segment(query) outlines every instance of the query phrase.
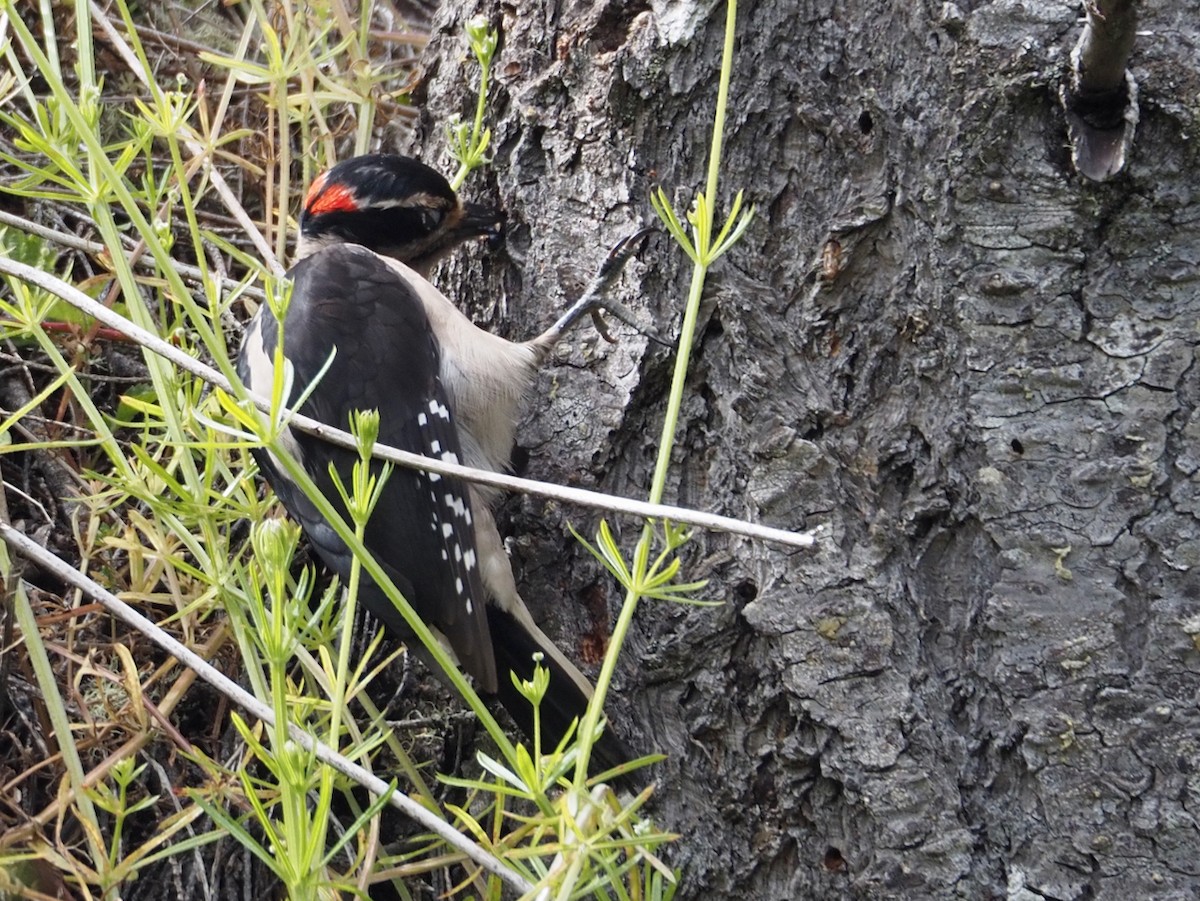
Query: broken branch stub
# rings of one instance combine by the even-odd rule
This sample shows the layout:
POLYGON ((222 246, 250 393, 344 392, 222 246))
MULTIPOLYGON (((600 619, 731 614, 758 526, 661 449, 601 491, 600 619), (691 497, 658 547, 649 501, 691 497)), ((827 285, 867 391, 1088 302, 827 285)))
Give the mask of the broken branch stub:
POLYGON ((1060 95, 1065 110, 1073 161, 1078 171, 1087 178, 1102 182, 1120 172, 1126 162, 1138 121, 1137 84, 1127 66, 1135 42, 1137 21, 1137 0, 1086 0, 1086 26, 1071 55, 1071 71, 1060 95))

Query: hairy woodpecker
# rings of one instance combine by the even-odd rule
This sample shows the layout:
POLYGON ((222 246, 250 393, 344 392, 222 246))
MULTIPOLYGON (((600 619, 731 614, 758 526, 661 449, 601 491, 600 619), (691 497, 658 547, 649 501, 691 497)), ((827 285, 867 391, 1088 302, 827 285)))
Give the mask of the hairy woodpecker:
MULTIPOLYGON (((585 298, 542 335, 517 344, 478 328, 422 276, 431 265, 463 240, 498 234, 500 219, 495 213, 461 202, 442 175, 408 157, 377 154, 349 159, 316 178, 305 197, 284 333, 284 355, 293 368, 292 398, 302 397, 336 349, 329 366, 299 408, 306 416, 345 429, 354 410, 377 409, 380 414, 380 442, 434 458, 501 472, 509 463, 519 409, 548 353, 577 317, 596 308, 599 294, 632 251, 616 249, 585 298)), ((496 491, 456 479, 407 469, 394 470, 366 528, 365 543, 419 615, 443 640, 484 693, 496 696, 526 733, 533 727, 530 704, 514 690, 508 671, 529 679, 538 652, 552 677, 541 711, 544 740, 554 744, 583 712, 593 690, 588 680, 536 625, 517 590, 512 569, 490 507, 496 491)), ((268 452, 257 452, 259 467, 290 514, 300 523, 322 561, 345 580, 350 570, 351 552, 268 452)), ((246 329, 238 363, 238 373, 250 391, 270 395, 279 323, 265 304, 246 329)), ((329 472, 331 463, 346 485, 357 454, 298 431, 289 432, 287 446, 341 514, 346 513, 329 472)), ((378 587, 368 581, 361 596, 370 613, 400 637, 411 637, 401 615, 378 587)), ((598 765, 613 766, 629 758, 621 741, 607 731, 593 753, 598 765)))

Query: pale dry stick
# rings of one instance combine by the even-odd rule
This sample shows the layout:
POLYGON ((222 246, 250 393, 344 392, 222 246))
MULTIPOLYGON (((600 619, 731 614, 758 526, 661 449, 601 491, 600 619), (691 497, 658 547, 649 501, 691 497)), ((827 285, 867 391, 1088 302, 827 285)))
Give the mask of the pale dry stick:
MULTIPOLYGON (((369 35, 374 40, 394 44, 407 44, 414 50, 424 49, 429 44, 429 34, 418 31, 397 31, 372 28, 369 35)), ((418 111, 414 109, 412 115, 417 115, 418 111)))
MULTIPOLYGON (((6 523, 0 521, 0 537, 18 554, 58 579, 97 600, 114 616, 145 635, 253 716, 269 726, 275 723, 274 711, 148 619, 105 589, 6 523)), ((531 891, 532 886, 490 853, 476 845, 441 819, 397 790, 393 791, 383 780, 346 758, 295 725, 289 724, 289 735, 307 751, 377 796, 385 796, 392 805, 437 835, 479 865, 522 894, 531 891)))
MULTIPOLYGON (((743 536, 797 548, 811 548, 821 527, 802 532, 773 528, 732 518, 664 504, 654 504, 577 488, 572 488, 444 462, 377 443, 372 452, 373 457, 408 468, 455 477, 520 493, 541 496, 568 503, 648 519, 660 519, 743 536)), ((14 276, 52 293, 108 326, 122 332, 132 341, 162 356, 180 368, 235 396, 237 391, 220 373, 109 309, 58 278, 33 267, 0 257, 0 273, 14 276)), ((289 426, 317 436, 336 445, 357 451, 358 443, 350 433, 289 410, 281 411, 289 426)), ((270 415, 272 411, 269 398, 245 392, 260 410, 270 415)))
POLYGON ((345 44, 351 63, 352 69, 368 61, 364 57, 357 42, 360 26, 355 24, 354 19, 350 14, 342 0, 334 0, 329 6, 339 29, 346 40, 345 44))
MULTIPOLYGON (((70 249, 95 256, 108 252, 108 245, 48 227, 17 215, 0 210, 0 224, 10 226, 70 249)), ((219 277, 219 285, 227 291, 240 291, 242 295, 260 302, 265 301, 265 292, 260 288, 243 284, 232 278, 219 277)), ((172 264, 181 277, 194 284, 204 284, 204 276, 199 267, 179 261, 172 260, 172 264)), ((130 263, 146 268, 155 268, 155 261, 139 257, 135 259, 127 253, 130 263)))
MULTIPOLYGON (((194 157, 203 160, 214 188, 220 198, 235 219, 243 228, 247 236, 271 272, 276 275, 281 275, 286 271, 267 243, 256 225, 229 188, 219 170, 212 165, 205 146, 194 138, 183 135, 181 140, 194 157)), ((113 48, 137 78, 153 90, 155 86, 122 36, 94 0, 89 0, 89 7, 93 20, 101 29, 113 48)))

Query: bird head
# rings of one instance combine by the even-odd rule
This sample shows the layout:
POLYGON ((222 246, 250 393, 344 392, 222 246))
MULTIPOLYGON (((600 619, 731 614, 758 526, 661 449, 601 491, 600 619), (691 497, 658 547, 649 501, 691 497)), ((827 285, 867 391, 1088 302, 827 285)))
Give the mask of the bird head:
POLYGON ((459 244, 475 238, 498 239, 504 222, 501 213, 481 205, 463 202, 441 174, 413 158, 391 154, 368 154, 347 159, 316 177, 305 198, 299 222, 298 260, 334 243, 360 244, 379 254, 399 260, 424 275, 459 244))

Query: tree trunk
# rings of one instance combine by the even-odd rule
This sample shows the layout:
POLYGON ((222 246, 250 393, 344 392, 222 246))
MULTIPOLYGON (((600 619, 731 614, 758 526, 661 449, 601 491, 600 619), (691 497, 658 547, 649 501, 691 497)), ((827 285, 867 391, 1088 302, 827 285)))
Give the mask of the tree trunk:
MULTIPOLYGON (((816 551, 797 552, 717 534, 697 534, 686 553, 686 578, 708 578, 719 610, 648 604, 639 612, 609 711, 637 748, 671 755, 658 769, 657 824, 683 834, 668 858, 684 870, 683 898, 1193 898, 1200 870, 1195 773, 1200 766, 1200 586, 1192 569, 1200 554, 1195 348, 1199 339, 1200 196, 1197 113, 1200 28, 1193 13, 1160 0, 1144 4, 1131 63, 1142 93, 1141 121, 1126 172, 1102 185, 1073 172, 1060 93, 1083 10, 1064 2, 764 3, 742 7, 720 205, 743 187, 758 213, 742 243, 716 266, 702 316, 669 500, 790 529, 825 526, 816 551)), ((527 336, 550 321, 618 238, 653 219, 647 192, 661 182, 681 208, 704 179, 722 38, 724 4, 671 0, 571 4, 537 0, 489 8, 503 35, 489 105, 495 163, 466 193, 501 198, 509 216, 506 252, 440 272, 441 285, 508 336, 527 336)), ((674 357, 621 326, 615 346, 582 327, 542 378, 540 399, 519 432, 533 476, 642 498, 647 490, 674 357)), ((595 530, 595 514, 517 498, 506 507, 515 563, 529 601, 575 657, 593 662, 619 599, 615 586, 565 529, 595 530)), ((442 120, 470 112, 474 71, 460 34, 476 5, 452 1, 440 12, 428 56, 426 158, 445 164, 442 120)), ((623 278, 617 294, 666 333, 676 331, 690 268, 679 249, 659 238, 623 278)), ((633 547, 635 523, 621 520, 625 548, 633 547)))

